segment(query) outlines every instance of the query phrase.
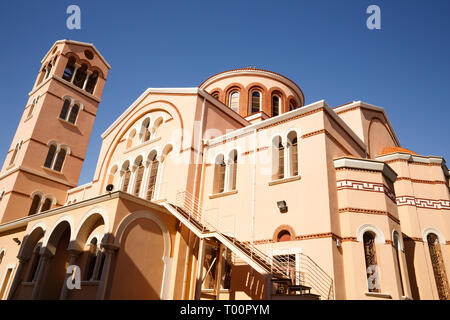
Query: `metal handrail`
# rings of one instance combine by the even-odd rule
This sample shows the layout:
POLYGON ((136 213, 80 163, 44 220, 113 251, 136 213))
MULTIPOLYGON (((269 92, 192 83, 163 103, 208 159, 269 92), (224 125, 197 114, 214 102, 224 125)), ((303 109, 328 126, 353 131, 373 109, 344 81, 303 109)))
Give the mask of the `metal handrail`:
POLYGON ((235 234, 233 237, 223 234, 219 228, 208 221, 207 217, 203 213, 206 211, 202 209, 198 200, 188 191, 184 190, 178 192, 176 198, 177 206, 183 209, 188 216, 188 220, 194 219, 201 227, 204 233, 206 230, 215 232, 219 234, 236 246, 245 248, 249 255, 254 261, 255 256, 266 265, 262 267, 269 269, 267 270, 276 278, 282 277, 301 284, 309 287, 316 292, 324 299, 334 299, 333 284, 333 279, 318 265, 307 255, 300 253, 300 271, 294 271, 294 280, 291 276, 295 267, 289 259, 284 259, 280 256, 275 257, 271 256, 257 248, 253 243, 240 241, 236 239, 235 234))

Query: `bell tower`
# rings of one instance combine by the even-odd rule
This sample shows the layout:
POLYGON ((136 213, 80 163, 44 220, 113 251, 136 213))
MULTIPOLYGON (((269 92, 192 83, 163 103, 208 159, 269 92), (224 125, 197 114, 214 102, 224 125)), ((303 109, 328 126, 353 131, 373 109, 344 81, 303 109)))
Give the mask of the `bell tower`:
POLYGON ((61 39, 55 43, 41 61, 41 67, 25 108, 11 145, 0 173, 0 224, 64 205, 67 190, 77 185, 92 129, 110 66, 93 44, 61 39))

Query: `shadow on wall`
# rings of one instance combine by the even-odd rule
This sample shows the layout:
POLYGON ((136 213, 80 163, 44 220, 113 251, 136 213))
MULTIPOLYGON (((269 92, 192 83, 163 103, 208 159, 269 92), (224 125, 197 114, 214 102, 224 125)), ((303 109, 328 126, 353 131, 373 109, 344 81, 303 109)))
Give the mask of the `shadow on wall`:
POLYGON ((417 284, 416 273, 414 265, 414 261, 415 249, 416 246, 415 241, 405 241, 410 238, 407 235, 403 234, 406 263, 408 268, 409 281, 410 283, 412 298, 415 300, 419 300, 420 298, 419 290, 417 284))
MULTIPOLYGON (((105 299, 160 299, 164 272, 164 263, 162 258, 164 254, 164 241, 162 231, 158 225, 150 219, 139 218, 129 223, 126 227, 121 239, 120 247, 113 257, 109 276, 105 299)), ((19 256, 26 257, 22 272, 17 272, 14 280, 16 284, 12 289, 12 299, 31 299, 34 288, 33 274, 38 274, 40 257, 38 252, 44 250, 52 251, 54 255, 50 257, 47 263, 37 299, 59 299, 66 279, 66 272, 69 262, 69 254, 67 248, 74 246, 70 241, 70 226, 66 221, 57 226, 50 237, 48 248, 41 248, 44 232, 41 228, 37 228, 30 235, 23 238, 22 245, 19 256)), ((67 299, 96 299, 96 286, 82 286, 81 290, 67 294, 67 299)), ((102 240, 103 243, 113 243, 114 237, 110 234, 105 234, 102 240)), ((80 259, 76 264, 81 262, 81 275, 87 272, 85 263, 80 259)), ((92 222, 93 229, 99 224, 92 222)))
POLYGON ((246 265, 236 265, 232 267, 232 278, 230 286, 231 292, 230 299, 243 299, 243 297, 236 297, 236 292, 243 292, 254 300, 260 300, 264 299, 265 295, 265 278, 257 272, 253 270, 250 266, 246 265))
POLYGON ((133 299, 156 300, 160 299, 164 270, 164 263, 162 259, 164 252, 164 242, 162 232, 158 225, 149 219, 139 218, 129 224, 124 233, 121 240, 121 244, 113 263, 113 267, 111 272, 112 276, 108 299, 133 299))

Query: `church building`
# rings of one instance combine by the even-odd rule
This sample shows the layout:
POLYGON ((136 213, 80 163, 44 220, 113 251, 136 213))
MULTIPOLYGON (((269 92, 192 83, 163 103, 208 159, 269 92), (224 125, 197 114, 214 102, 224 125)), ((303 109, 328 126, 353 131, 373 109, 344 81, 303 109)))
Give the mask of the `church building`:
POLYGON ((95 172, 90 183, 78 185, 81 170, 86 154, 88 144, 110 68, 109 64, 93 44, 69 40, 55 42, 45 55, 0 173, 0 299, 16 300, 137 299, 196 300, 274 299, 281 300, 403 300, 407 299, 450 300, 450 172, 443 157, 420 155, 402 146, 383 108, 358 100, 334 108, 322 100, 306 104, 304 93, 296 83, 281 74, 251 67, 225 71, 211 76, 193 88, 147 88, 103 133, 95 172))

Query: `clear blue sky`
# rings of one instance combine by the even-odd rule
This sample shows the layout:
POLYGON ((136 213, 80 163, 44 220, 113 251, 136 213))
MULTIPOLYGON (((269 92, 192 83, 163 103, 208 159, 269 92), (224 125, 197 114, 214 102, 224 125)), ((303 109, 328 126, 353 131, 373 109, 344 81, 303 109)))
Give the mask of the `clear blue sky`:
POLYGON ((303 89, 307 104, 324 98, 332 108, 356 99, 384 107, 402 145, 420 154, 444 156, 448 161, 450 157, 449 143, 450 41, 450 0, 418 1, 405 0, 375 1, 354 0, 266 1, 116 1, 46 0, 38 1, 8 0, 0 3, 1 72, 0 83, 0 157, 2 162, 9 147, 44 55, 57 39, 70 39, 93 43, 112 66, 103 95, 79 183, 83 184, 92 180, 101 144, 100 134, 148 87, 196 87, 208 76, 228 69, 250 65, 278 72, 292 79, 303 89), (374 3, 381 8, 381 30, 368 30, 366 26, 366 8, 374 3), (72 3, 81 7, 81 30, 69 30, 66 26, 66 9, 72 3))

